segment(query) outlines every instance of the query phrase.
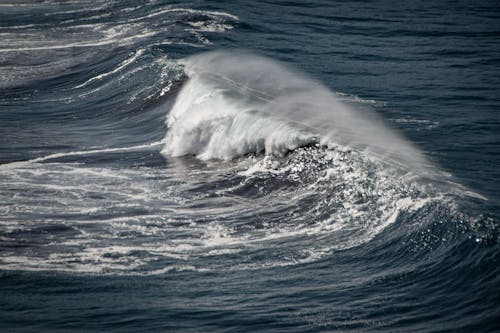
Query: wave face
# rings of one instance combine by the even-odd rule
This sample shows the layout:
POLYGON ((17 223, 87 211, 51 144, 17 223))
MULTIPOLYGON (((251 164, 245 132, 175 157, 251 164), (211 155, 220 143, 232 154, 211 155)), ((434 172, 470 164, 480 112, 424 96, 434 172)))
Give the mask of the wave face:
POLYGON ((385 332, 498 332, 500 272, 498 166, 498 95, 496 38, 494 14, 499 8, 413 2, 414 7, 377 4, 273 1, 130 2, 73 0, 0 2, 0 331, 33 331, 316 332, 320 331, 385 332))

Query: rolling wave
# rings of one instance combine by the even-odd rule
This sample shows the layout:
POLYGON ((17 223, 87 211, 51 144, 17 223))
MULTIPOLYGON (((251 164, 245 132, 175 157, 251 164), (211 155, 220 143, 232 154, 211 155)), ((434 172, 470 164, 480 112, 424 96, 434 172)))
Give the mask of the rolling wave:
MULTIPOLYGON (((457 230, 442 231, 449 238, 472 229, 471 217, 457 214, 459 200, 472 194, 457 187, 444 187, 421 177, 424 170, 431 172, 429 164, 418 150, 385 125, 368 108, 357 109, 348 102, 364 103, 355 98, 332 92, 320 84, 272 60, 251 54, 217 51, 169 62, 160 57, 153 65, 160 69, 160 85, 143 92, 144 84, 131 92, 131 96, 139 95, 142 104, 153 90, 158 102, 146 110, 98 115, 103 128, 123 129, 115 145, 94 146, 89 149, 55 152, 23 161, 6 163, 1 166, 0 198, 3 203, 2 241, 6 250, 2 254, 2 268, 14 270, 49 270, 120 275, 140 275, 163 274, 173 271, 235 271, 299 265, 320 261, 343 251, 387 237, 392 241, 406 236, 403 221, 419 225, 411 232, 416 235, 435 224, 435 215, 443 214, 457 221, 457 230), (157 140, 133 133, 145 129, 151 131, 157 140), (166 115, 166 132, 158 125, 166 115), (124 140, 128 135, 143 141, 124 140), (35 242, 31 236, 40 235, 35 242)), ((109 85, 151 69, 145 58, 148 51, 141 47, 111 68, 75 85, 69 92, 87 98, 109 92, 109 85)))

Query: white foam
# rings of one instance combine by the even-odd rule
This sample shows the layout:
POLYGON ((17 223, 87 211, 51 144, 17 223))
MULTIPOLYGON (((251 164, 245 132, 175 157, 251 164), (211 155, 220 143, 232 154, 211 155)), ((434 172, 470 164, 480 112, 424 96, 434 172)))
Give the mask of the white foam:
POLYGON ((157 32, 144 32, 144 33, 126 37, 120 36, 114 36, 110 38, 100 39, 102 40, 83 41, 71 43, 59 44, 51 45, 29 46, 21 46, 14 48, 0 48, 0 52, 23 52, 30 51, 53 50, 58 50, 72 48, 86 48, 91 47, 111 45, 111 44, 128 45, 133 43, 139 40, 148 38, 160 34, 157 32))
POLYGON ((170 8, 168 9, 160 10, 156 12, 144 16, 144 18, 149 18, 164 14, 165 13, 179 12, 186 13, 196 14, 207 15, 214 17, 224 17, 237 21, 239 20, 238 16, 224 12, 216 11, 211 11, 197 10, 186 8, 170 8))
POLYGON ((212 84, 202 76, 194 76, 183 88, 179 95, 173 108, 170 112, 167 120, 168 130, 165 147, 162 152, 169 155, 176 156, 192 154, 206 160, 215 158, 222 159, 228 159, 248 153, 265 151, 270 154, 282 155, 298 147, 315 141, 317 136, 298 125, 286 122, 271 116, 256 114, 254 109, 259 106, 254 104, 250 101, 242 101, 231 96, 232 91, 212 84))
POLYGON ((61 153, 55 153, 29 160, 13 162, 4 164, 0 164, 0 169, 15 168, 28 164, 33 163, 37 163, 55 159, 63 157, 76 156, 88 155, 93 154, 104 153, 108 153, 139 150, 156 147, 165 143, 164 139, 159 141, 147 144, 125 147, 109 148, 95 149, 80 151, 73 151, 61 153))
POLYGON ((74 89, 83 87, 94 81, 99 80, 100 80, 121 70, 131 64, 144 54, 145 50, 146 49, 140 49, 135 52, 133 56, 125 60, 117 67, 109 72, 103 73, 89 79, 83 83, 74 87, 74 89))

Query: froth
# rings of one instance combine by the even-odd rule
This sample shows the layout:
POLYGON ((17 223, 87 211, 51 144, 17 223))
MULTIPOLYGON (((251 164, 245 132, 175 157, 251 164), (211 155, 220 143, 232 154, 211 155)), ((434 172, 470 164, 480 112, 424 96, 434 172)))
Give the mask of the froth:
POLYGON ((167 124, 169 128, 163 153, 174 156, 179 156, 191 154, 203 159, 228 159, 249 153, 264 151, 269 154, 282 155, 298 147, 317 141, 316 134, 302 126, 288 122, 261 111, 262 103, 232 90, 232 89, 212 80, 206 76, 201 74, 192 76, 180 93, 175 104, 168 117, 167 124))

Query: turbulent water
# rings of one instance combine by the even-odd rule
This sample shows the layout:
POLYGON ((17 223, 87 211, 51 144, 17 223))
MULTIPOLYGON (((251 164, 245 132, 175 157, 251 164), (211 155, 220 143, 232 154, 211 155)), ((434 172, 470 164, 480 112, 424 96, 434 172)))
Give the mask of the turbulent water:
POLYGON ((198 1, 194 2, 72 1, 1 1, 0 9, 0 328, 5 331, 44 331, 315 332, 320 331, 491 332, 500 330, 500 253, 498 224, 500 219, 500 80, 499 61, 500 7, 494 2, 391 3, 387 2, 198 1))

